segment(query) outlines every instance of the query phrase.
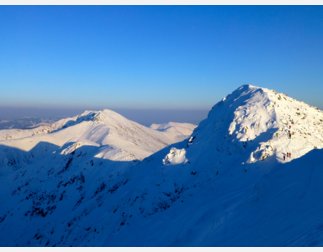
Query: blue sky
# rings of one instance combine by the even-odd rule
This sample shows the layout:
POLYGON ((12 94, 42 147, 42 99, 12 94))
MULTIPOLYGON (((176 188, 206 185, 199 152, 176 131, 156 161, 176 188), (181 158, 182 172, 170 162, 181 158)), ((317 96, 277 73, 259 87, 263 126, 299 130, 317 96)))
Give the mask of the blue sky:
POLYGON ((317 106, 323 107, 323 6, 317 6, 177 6, 0 6, 0 106, 33 107, 98 107, 144 109, 208 109, 224 96, 242 84, 249 83, 274 89, 317 106))

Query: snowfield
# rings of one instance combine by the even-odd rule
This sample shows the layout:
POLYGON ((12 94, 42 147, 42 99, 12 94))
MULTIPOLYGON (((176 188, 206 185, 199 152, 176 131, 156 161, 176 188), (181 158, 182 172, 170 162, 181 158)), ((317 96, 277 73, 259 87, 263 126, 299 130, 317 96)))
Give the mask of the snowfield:
POLYGON ((158 131, 165 132, 174 136, 179 141, 183 140, 183 136, 190 136, 192 132, 196 127, 196 125, 188 123, 182 123, 172 122, 168 122, 170 123, 160 124, 153 124, 149 127, 151 128, 158 131), (175 136, 178 135, 178 137, 175 136))
POLYGON ((60 121, 47 127, 15 132, 11 130, 0 131, 1 140, 0 153, 0 245, 5 246, 249 246, 323 246, 323 185, 323 111, 272 90, 245 84, 216 104, 205 119, 195 128, 190 137, 185 133, 182 140, 175 144, 179 130, 168 130, 172 125, 153 125, 149 129, 110 111, 86 112, 76 117, 60 121))
POLYGON ((187 126, 188 124, 177 123, 173 131, 162 132, 149 128, 127 119, 119 114, 108 109, 100 111, 87 111, 77 116, 60 120, 52 124, 45 126, 41 126, 33 129, 19 130, 9 129, 11 130, 0 130, 0 144, 17 148, 25 151, 29 151, 36 147, 38 144, 43 142, 50 143, 62 148, 60 154, 68 154, 82 146, 92 146, 97 147, 97 157, 120 161, 142 159, 150 155, 160 149, 170 144, 183 140, 189 136, 193 129, 187 128, 183 133, 175 129, 187 126))

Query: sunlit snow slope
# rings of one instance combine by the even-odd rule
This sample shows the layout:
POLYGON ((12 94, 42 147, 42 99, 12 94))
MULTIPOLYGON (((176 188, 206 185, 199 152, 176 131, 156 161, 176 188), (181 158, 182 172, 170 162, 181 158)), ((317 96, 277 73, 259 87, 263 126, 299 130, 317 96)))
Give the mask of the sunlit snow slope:
POLYGON ((0 144, 17 148, 25 151, 29 151, 42 142, 50 143, 62 147, 61 152, 63 154, 69 153, 82 146, 93 146, 97 147, 97 157, 113 160, 129 160, 142 159, 148 156, 167 145, 184 139, 190 134, 189 129, 184 133, 174 132, 162 132, 148 128, 130 120, 110 110, 104 110, 100 111, 87 111, 77 116, 60 120, 52 124, 31 129, 23 130, 12 129, 8 130, 0 130, 0 144))
MULTIPOLYGON (((29 151, 1 144, 0 181, 0 245, 51 246, 323 246, 323 205, 322 201, 323 189, 322 183, 323 175, 323 111, 271 90, 248 85, 243 85, 214 106, 205 120, 200 123, 189 138, 166 147, 140 161, 104 159, 98 156, 96 145, 84 145, 77 147, 58 147, 57 143, 40 142, 29 151)), ((87 135, 86 140, 96 143, 108 143, 108 137, 98 139, 85 130, 79 136, 87 135)), ((72 123, 65 128, 57 125, 49 135, 58 133, 79 124, 72 123)), ((95 122, 91 119, 92 128, 95 122)))
POLYGON ((155 130, 158 130, 162 132, 165 132, 174 136, 178 139, 178 141, 184 140, 183 136, 187 136, 186 137, 190 136, 192 132, 196 127, 196 125, 189 123, 184 123, 172 122, 168 122, 170 123, 158 124, 153 124, 149 127, 155 130), (177 134, 177 138, 176 136, 177 134))
POLYGON ((195 142, 204 147, 197 146, 198 150, 214 154, 218 152, 225 153, 230 156, 236 156, 243 161, 254 162, 268 158, 273 157, 281 162, 287 162, 299 157, 314 149, 323 147, 323 114, 321 110, 289 97, 287 95, 271 90, 248 85, 243 85, 214 106, 210 112, 207 119, 202 122, 192 135, 196 137, 195 142), (204 148, 210 148, 207 152, 204 148), (286 153, 290 153, 288 158, 286 153))

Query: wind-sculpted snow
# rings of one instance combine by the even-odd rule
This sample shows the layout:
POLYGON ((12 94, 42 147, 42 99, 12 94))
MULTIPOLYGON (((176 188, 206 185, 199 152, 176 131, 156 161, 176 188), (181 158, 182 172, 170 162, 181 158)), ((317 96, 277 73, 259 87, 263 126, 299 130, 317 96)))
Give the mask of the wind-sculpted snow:
POLYGON ((169 153, 167 154, 163 160, 163 164, 166 165, 173 165, 182 164, 188 162, 188 161, 185 155, 186 154, 186 150, 184 148, 182 149, 171 148, 169 153))
MULTIPOLYGON (((105 134, 110 135, 113 130, 127 134, 133 130, 133 124, 110 124, 109 132, 102 126, 106 113, 95 122, 91 120, 69 125, 62 130, 67 138, 75 125, 92 125, 90 131, 81 131, 88 136, 80 141, 66 141, 62 144, 39 142, 27 151, 7 145, 0 145, 0 181, 2 188, 0 195, 0 245, 39 246, 323 246, 322 192, 323 164, 322 136, 322 111, 271 90, 246 85, 241 87, 214 106, 205 120, 200 123, 189 138, 161 149, 140 161, 117 158, 117 154, 125 155, 126 149, 105 144, 105 134), (281 155, 286 152, 285 161, 281 155)), ((129 134, 126 140, 139 143, 132 138, 129 134)), ((50 135, 59 134, 60 130, 50 135)))

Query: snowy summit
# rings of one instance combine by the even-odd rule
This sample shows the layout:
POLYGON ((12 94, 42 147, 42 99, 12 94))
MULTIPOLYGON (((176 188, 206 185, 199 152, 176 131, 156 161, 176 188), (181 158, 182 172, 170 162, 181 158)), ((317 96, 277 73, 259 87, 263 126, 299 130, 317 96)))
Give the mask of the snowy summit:
POLYGON ((323 111, 272 90, 244 84, 212 107, 207 118, 200 123, 188 137, 187 131, 193 130, 194 126, 173 124, 153 125, 148 128, 131 121, 112 111, 87 111, 78 116, 61 120, 53 124, 28 130, 0 130, 1 143, 0 180, 2 186, 0 212, 0 246, 99 246, 300 246, 323 246, 322 218, 323 206, 322 200, 323 158, 323 111), (183 135, 181 141, 176 143, 180 131, 183 135))
POLYGON ((319 148, 323 148, 323 114, 321 110, 289 97, 287 95, 271 90, 250 85, 243 85, 214 106, 210 112, 207 119, 200 123, 199 127, 195 130, 193 134, 199 142, 205 141, 205 145, 209 145, 210 149, 214 149, 225 152, 229 155, 242 156, 248 155, 248 159, 242 161, 254 162, 272 157, 282 162, 287 162, 302 156, 313 149, 319 148))
MULTIPOLYGON (((129 160, 142 159, 150 155, 160 149, 172 143, 180 141, 188 137, 193 129, 188 128, 185 132, 173 131, 167 131, 163 132, 149 128, 130 120, 111 110, 106 109, 99 111, 86 111, 79 115, 72 117, 63 119, 51 124, 30 129, 22 130, 13 129, 7 130, 0 130, 0 144, 17 148, 26 151, 30 151, 38 145, 45 142, 58 146, 62 154, 68 154, 83 146, 90 146, 97 149, 95 156, 101 158, 113 160, 129 160)), ((182 123, 178 123, 175 127, 181 127, 182 123)))

